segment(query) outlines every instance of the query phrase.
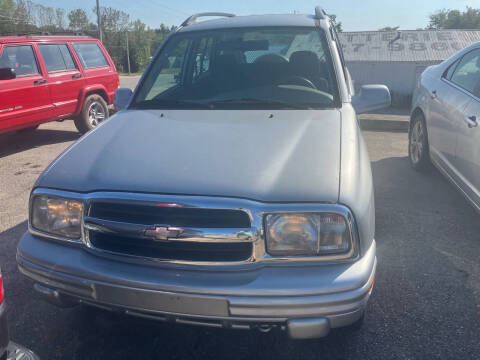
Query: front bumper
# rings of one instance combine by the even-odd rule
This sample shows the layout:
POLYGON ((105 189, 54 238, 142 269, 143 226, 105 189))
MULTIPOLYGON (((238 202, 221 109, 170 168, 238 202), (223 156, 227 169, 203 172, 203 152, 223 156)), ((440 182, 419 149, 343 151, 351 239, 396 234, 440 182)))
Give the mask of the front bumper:
POLYGON ((3 302, 0 306, 0 359, 3 359, 7 350, 8 342, 9 344, 9 338, 7 320, 5 303, 3 302))
POLYGON ((250 270, 217 269, 213 268, 192 270, 187 267, 168 267, 151 264, 130 263, 116 259, 101 257, 79 247, 64 245, 57 242, 45 240, 26 233, 18 245, 17 260, 20 271, 35 281, 37 290, 59 305, 72 305, 81 302, 113 310, 119 310, 132 315, 174 322, 232 328, 268 328, 275 326, 288 330, 291 337, 296 338, 318 337, 327 335, 330 329, 350 325, 362 316, 373 285, 376 265, 375 241, 359 260, 353 263, 288 266, 270 266, 254 267, 250 270))

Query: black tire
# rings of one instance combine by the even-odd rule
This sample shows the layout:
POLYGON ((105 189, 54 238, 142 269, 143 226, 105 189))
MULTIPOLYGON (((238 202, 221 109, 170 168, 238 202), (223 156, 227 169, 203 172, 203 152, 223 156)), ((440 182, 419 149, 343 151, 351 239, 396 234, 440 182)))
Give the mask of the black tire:
POLYGON ((431 164, 429 150, 428 136, 426 124, 424 116, 420 113, 417 113, 412 116, 409 129, 409 134, 408 153, 411 166, 417 171, 425 171, 431 168, 431 164))
POLYGON ((77 129, 82 135, 95 127, 101 122, 105 120, 109 117, 109 113, 107 104, 102 96, 95 94, 87 96, 83 104, 81 113, 74 121, 77 129))
POLYGON ((35 125, 35 126, 24 128, 16 131, 19 133, 24 134, 28 134, 34 132, 39 126, 40 125, 35 125))

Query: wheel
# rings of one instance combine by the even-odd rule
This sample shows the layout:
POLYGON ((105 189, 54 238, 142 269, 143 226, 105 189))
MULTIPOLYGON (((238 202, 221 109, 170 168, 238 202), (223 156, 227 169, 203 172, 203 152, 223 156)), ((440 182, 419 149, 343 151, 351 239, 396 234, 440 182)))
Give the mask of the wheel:
POLYGON ((430 161, 428 140, 428 136, 427 131, 426 124, 423 114, 417 113, 412 117, 409 132, 409 147, 408 145, 409 158, 411 165, 414 169, 418 171, 422 171, 427 170, 430 166, 430 161))
POLYGON ((108 118, 109 114, 107 104, 101 95, 93 94, 86 98, 83 104, 81 114, 74 120, 76 128, 79 132, 83 134, 97 126, 101 122, 108 118))
POLYGON ((40 125, 35 125, 35 126, 24 128, 16 131, 19 133, 24 134, 26 134, 31 133, 35 131, 39 126, 40 125))

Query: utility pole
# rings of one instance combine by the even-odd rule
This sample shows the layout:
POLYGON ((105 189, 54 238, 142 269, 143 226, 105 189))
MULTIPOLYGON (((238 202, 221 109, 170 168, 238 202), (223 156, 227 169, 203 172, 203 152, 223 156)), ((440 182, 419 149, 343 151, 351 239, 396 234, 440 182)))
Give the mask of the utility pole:
POLYGON ((127 58, 128 73, 130 76, 131 72, 130 64, 129 51, 129 42, 128 29, 126 32, 126 42, 127 58))
POLYGON ((103 41, 101 21, 100 11, 99 0, 96 0, 96 4, 97 18, 97 24, 99 32, 99 38, 100 42, 104 42, 103 41))

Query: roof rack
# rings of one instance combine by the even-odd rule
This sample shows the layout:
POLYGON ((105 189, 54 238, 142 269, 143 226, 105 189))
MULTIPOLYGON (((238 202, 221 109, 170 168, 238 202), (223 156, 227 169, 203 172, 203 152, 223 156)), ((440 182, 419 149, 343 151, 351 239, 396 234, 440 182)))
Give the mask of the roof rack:
POLYGON ((38 31, 36 32, 32 32, 18 33, 17 36, 33 37, 38 36, 50 36, 54 37, 63 36, 80 36, 87 37, 89 36, 83 33, 84 32, 77 31, 67 32, 69 31, 55 32, 42 31, 38 31))
POLYGON ((235 14, 218 12, 207 12, 203 13, 198 13, 191 16, 186 19, 180 26, 184 27, 188 26, 194 23, 198 18, 203 17, 217 16, 220 17, 235 17, 235 14))
POLYGON ((317 19, 324 20, 328 16, 326 12, 320 6, 316 6, 318 7, 315 7, 315 18, 317 19))

